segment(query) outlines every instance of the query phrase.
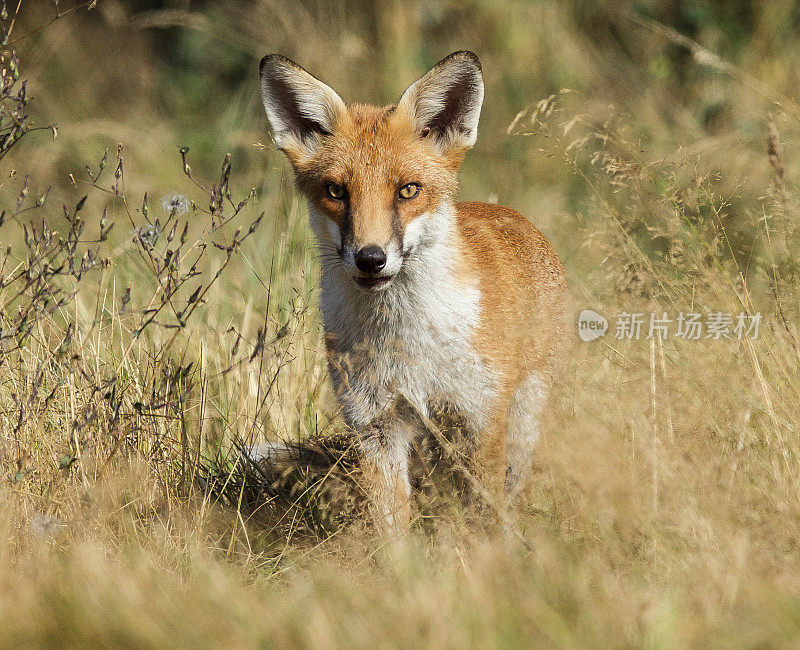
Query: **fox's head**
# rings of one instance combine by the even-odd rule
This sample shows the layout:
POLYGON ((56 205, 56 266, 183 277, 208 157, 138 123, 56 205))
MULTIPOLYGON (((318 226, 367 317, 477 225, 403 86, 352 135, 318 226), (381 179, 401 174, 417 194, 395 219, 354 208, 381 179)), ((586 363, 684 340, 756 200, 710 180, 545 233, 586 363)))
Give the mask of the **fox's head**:
POLYGON ((363 290, 376 291, 387 288, 404 264, 431 235, 429 223, 442 202, 450 202, 457 188, 457 173, 466 151, 475 143, 484 90, 479 61, 473 53, 461 50, 448 56, 406 90, 396 105, 381 108, 358 104, 346 105, 337 93, 296 64, 280 55, 267 55, 259 64, 262 98, 276 145, 286 154, 294 168, 299 189, 307 197, 313 225, 323 253, 332 256, 363 290))

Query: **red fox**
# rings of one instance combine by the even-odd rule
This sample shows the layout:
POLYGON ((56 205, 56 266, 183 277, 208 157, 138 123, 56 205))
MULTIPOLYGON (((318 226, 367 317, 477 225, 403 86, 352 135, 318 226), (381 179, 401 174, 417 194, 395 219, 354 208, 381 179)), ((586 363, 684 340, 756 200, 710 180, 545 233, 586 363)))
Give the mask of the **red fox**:
POLYGON ((346 105, 337 93, 293 62, 279 55, 268 55, 260 62, 260 83, 263 102, 275 143, 293 165, 298 189, 305 196, 322 263, 321 304, 330 373, 345 421, 358 433, 374 516, 379 525, 393 533, 404 531, 410 521, 409 447, 416 433, 393 407, 401 396, 426 416, 432 403, 444 402, 461 414, 472 436, 472 467, 487 490, 501 501, 517 490, 531 464, 538 426, 564 330, 566 287, 563 265, 545 237, 524 217, 507 207, 482 203, 454 203, 459 168, 467 151, 475 144, 484 91, 481 67, 476 54, 461 50, 445 58, 404 92, 397 104, 381 108, 359 104, 346 105))

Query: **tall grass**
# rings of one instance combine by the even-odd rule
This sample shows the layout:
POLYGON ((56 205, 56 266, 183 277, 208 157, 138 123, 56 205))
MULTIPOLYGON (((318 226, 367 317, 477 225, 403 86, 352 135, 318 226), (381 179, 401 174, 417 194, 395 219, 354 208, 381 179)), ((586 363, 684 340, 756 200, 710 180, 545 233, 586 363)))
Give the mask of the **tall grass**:
POLYGON ((26 109, 36 126, 58 125, 28 134, 2 158, 0 278, 0 646, 230 646, 787 645, 796 643, 800 613, 799 465, 796 155, 799 112, 792 96, 798 34, 783 26, 793 7, 740 2, 734 18, 712 5, 677 5, 677 19, 666 6, 503 2, 462 7, 414 2, 342 9, 336 4, 233 3, 148 11, 101 0, 90 14, 78 9, 37 32, 57 11, 44 1, 16 18, 17 86, 27 77, 26 109), (303 207, 268 139, 258 103, 254 61, 269 50, 291 55, 352 99, 389 101, 440 55, 467 46, 482 55, 488 88, 480 138, 463 171, 463 197, 504 202, 522 210, 545 230, 567 262, 574 313, 591 307, 612 321, 607 337, 587 344, 574 337, 545 419, 532 476, 513 524, 519 535, 497 539, 460 495, 443 451, 424 445, 415 479, 419 492, 411 541, 402 555, 385 546, 364 521, 356 455, 328 385, 315 297, 318 267, 303 207), (758 338, 617 340, 613 335, 618 312, 761 312, 758 338), (297 446, 297 456, 274 471, 248 463, 241 452, 255 442, 281 439, 297 446))

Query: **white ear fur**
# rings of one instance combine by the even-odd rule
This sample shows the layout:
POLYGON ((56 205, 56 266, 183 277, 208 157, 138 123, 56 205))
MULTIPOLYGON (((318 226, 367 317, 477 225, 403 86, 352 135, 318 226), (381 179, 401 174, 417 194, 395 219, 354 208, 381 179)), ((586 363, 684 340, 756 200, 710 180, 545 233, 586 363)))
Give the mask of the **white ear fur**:
POLYGON ((460 51, 449 55, 407 89, 398 103, 398 109, 406 110, 416 131, 425 137, 433 137, 437 145, 444 154, 452 148, 470 148, 476 143, 477 130, 484 93, 484 88, 480 64, 476 54, 466 51, 460 51))
POLYGON ((293 62, 279 55, 268 55, 260 61, 260 84, 263 104, 273 132, 273 137, 278 148, 287 153, 294 160, 312 156, 322 137, 332 132, 339 118, 346 110, 345 104, 336 92, 293 62))

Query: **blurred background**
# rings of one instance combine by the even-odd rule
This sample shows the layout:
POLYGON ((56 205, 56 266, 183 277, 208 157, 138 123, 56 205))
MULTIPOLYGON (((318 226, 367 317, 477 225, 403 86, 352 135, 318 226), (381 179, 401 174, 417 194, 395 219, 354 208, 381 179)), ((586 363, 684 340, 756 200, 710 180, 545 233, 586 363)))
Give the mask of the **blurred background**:
MULTIPOLYGON (((696 0, 593 1, 573 0, 448 2, 435 0, 360 2, 254 0, 249 2, 100 0, 92 11, 77 10, 41 29, 57 12, 52 0, 25 2, 15 37, 34 32, 16 43, 23 62, 23 75, 30 77, 31 113, 37 124, 58 123, 59 138, 41 149, 32 137, 13 152, 13 165, 29 171, 34 185, 57 183, 68 192, 69 176, 121 142, 126 146, 132 188, 161 196, 180 183, 179 146, 190 146, 193 165, 200 175, 215 173, 224 154, 230 152, 241 184, 256 186, 268 202, 270 186, 289 171, 271 142, 257 87, 257 64, 262 55, 275 52, 288 56, 336 89, 348 101, 389 103, 438 60, 456 49, 473 49, 481 58, 487 88, 478 143, 466 160, 462 175, 462 198, 504 202, 530 216, 569 258, 577 255, 574 218, 587 210, 588 188, 545 134, 507 130, 519 112, 554 94, 588 125, 624 123, 625 138, 642 152, 642 164, 680 154, 711 171, 726 170, 715 187, 731 200, 730 223, 744 219, 742 204, 765 190, 770 171, 766 155, 766 116, 773 111, 784 139, 796 135, 800 110, 794 100, 800 75, 800 4, 789 0, 716 2, 696 0)), ((796 160, 793 147, 784 152, 789 168, 796 160)))

